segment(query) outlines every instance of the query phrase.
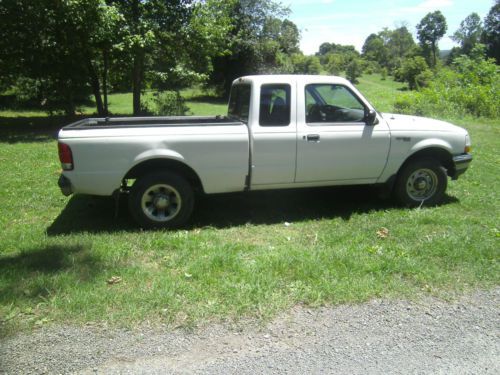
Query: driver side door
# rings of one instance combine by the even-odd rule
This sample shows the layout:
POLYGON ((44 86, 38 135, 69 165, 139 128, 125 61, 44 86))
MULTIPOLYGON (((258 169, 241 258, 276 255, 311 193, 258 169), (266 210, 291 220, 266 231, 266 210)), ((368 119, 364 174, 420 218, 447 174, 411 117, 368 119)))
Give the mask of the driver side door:
POLYGON ((367 125, 365 121, 366 106, 349 87, 338 84, 320 83, 305 85, 302 91, 303 97, 298 103, 306 103, 297 120, 297 162, 295 183, 310 183, 334 181, 339 184, 374 183, 382 172, 385 166, 390 145, 390 136, 388 126, 383 120, 376 125, 367 125))

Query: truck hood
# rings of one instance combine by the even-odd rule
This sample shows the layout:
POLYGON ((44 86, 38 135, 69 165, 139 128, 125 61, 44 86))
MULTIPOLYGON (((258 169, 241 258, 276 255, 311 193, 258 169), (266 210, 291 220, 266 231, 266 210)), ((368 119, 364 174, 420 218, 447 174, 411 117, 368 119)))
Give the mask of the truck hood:
POLYGON ((447 122, 423 117, 405 115, 388 113, 382 113, 383 118, 387 121, 391 131, 422 131, 445 132, 464 134, 467 134, 467 130, 447 122))

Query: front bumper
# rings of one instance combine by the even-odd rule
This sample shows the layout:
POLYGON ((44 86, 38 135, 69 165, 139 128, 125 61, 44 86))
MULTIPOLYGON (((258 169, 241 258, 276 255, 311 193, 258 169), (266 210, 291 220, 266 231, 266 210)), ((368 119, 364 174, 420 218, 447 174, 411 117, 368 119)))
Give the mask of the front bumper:
POLYGON ((454 180, 458 179, 458 177, 466 171, 470 164, 473 158, 471 154, 467 153, 463 153, 465 154, 458 155, 453 157, 454 171, 454 173, 450 177, 454 180))
POLYGON ((63 195, 68 196, 72 194, 73 192, 71 182, 68 178, 61 174, 58 181, 58 185, 63 195))

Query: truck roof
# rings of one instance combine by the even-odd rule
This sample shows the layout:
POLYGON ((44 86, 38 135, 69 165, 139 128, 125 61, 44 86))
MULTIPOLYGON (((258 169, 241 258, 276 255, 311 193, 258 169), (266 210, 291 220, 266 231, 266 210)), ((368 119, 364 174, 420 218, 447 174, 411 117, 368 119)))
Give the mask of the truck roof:
POLYGON ((343 84, 352 85, 347 79, 340 77, 336 76, 320 75, 301 75, 279 74, 274 74, 272 75, 250 75, 241 77, 234 80, 232 84, 247 82, 253 82, 262 84, 271 83, 324 83, 343 84))

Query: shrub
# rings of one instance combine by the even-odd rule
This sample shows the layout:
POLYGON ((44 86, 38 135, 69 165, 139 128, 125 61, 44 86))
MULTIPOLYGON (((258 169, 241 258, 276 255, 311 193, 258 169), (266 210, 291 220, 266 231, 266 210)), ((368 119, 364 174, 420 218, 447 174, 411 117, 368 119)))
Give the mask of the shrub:
POLYGON ((154 114, 159 115, 175 116, 179 116, 186 115, 189 108, 186 106, 185 101, 182 97, 178 91, 163 91, 156 93, 153 101, 155 106, 154 114))
POLYGON ((346 78, 354 84, 358 83, 358 82, 357 78, 361 76, 363 72, 362 66, 361 65, 358 59, 354 59, 347 65, 346 72, 346 78))
POLYGON ((420 56, 416 56, 414 57, 405 59, 402 63, 400 68, 395 71, 395 76, 396 80, 403 82, 407 82, 411 90, 413 90, 428 86, 429 83, 432 78, 433 74, 429 69, 427 64, 424 58, 420 56))
POLYGON ((398 112, 421 115, 442 115, 454 117, 468 115, 479 117, 500 118, 500 71, 494 59, 485 59, 484 45, 477 44, 468 56, 463 55, 454 59, 451 68, 441 68, 428 87, 418 92, 405 94, 395 103, 394 109, 398 112))
POLYGON ((320 74, 321 70, 321 65, 318 56, 306 56, 302 54, 298 53, 292 55, 293 73, 296 74, 311 74, 315 75, 320 74))
POLYGON ((380 70, 381 77, 382 78, 380 79, 385 81, 387 78, 388 73, 387 68, 386 69, 385 67, 380 70))

